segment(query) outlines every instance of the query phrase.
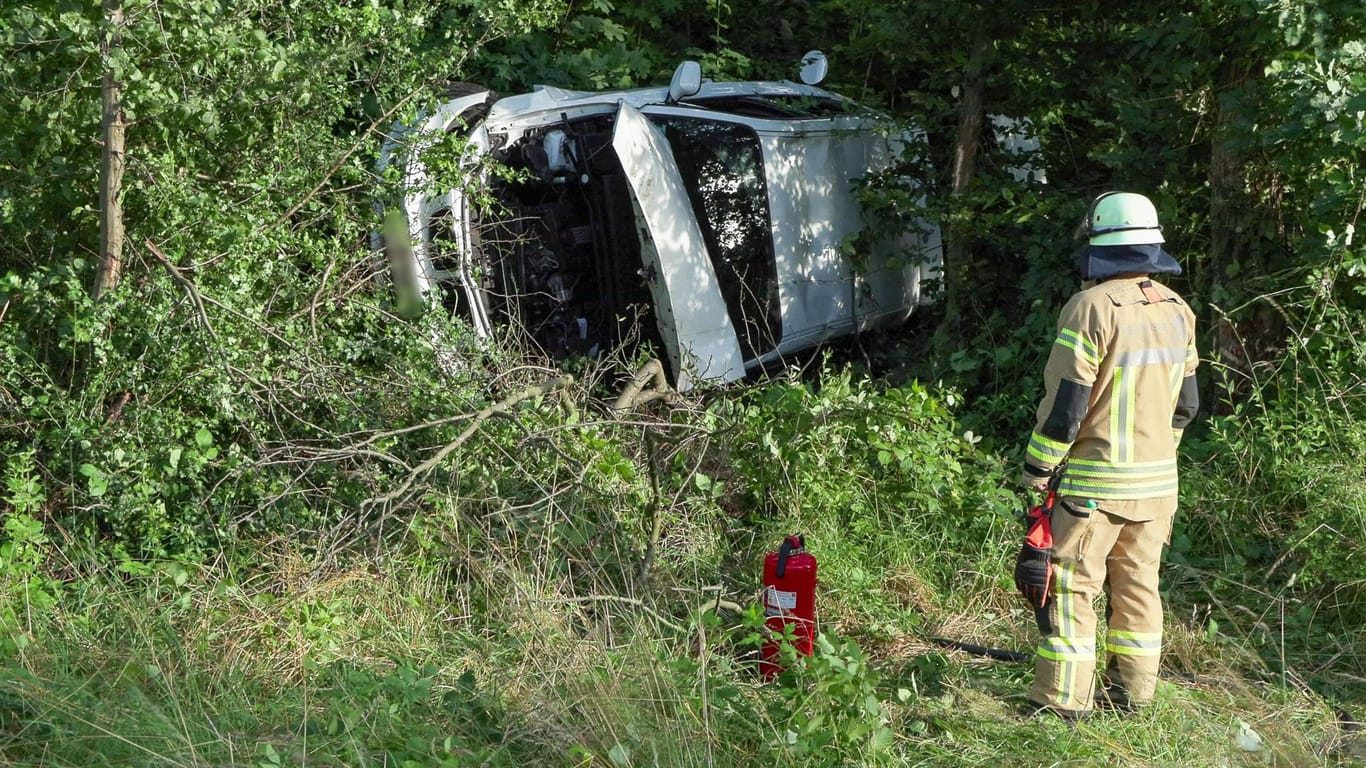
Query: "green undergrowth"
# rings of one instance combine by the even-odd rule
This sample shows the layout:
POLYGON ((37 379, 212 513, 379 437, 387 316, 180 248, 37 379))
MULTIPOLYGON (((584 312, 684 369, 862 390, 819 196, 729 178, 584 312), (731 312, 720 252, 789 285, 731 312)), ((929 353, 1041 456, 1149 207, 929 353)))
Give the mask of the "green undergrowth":
MULTIPOLYGON (((911 631, 871 654, 827 624, 816 656, 768 684, 757 677, 749 639, 754 620, 724 609, 667 617, 631 603, 600 611, 499 578, 487 585, 509 601, 502 612, 475 616, 458 612, 450 593, 470 588, 448 569, 398 555, 319 568, 284 547, 256 556, 259 568, 249 576, 221 565, 185 570, 169 564, 135 576, 109 567, 84 574, 64 606, 30 625, 33 643, 7 658, 0 679, 0 755, 13 765, 612 765, 765 765, 792 759, 815 765, 1192 765, 1327 765, 1340 737, 1330 707, 1304 687, 1246 677, 1247 653, 1177 622, 1171 662, 1201 670, 1195 677, 1163 680, 1155 707, 1133 717, 1099 716, 1076 727, 1019 715, 1029 674, 1025 665, 983 660, 926 645, 911 631), (1242 723, 1257 733, 1265 748, 1246 753, 1234 741, 1242 723)), ((927 619, 950 620, 950 613, 928 606, 927 619)))
POLYGON ((1190 494, 1165 576, 1168 622, 1165 676, 1154 708, 1126 719, 1107 714, 1075 726, 1020 716, 1031 671, 1026 663, 988 661, 941 644, 937 638, 1028 652, 1036 634, 1007 575, 1019 533, 1016 494, 1007 490, 1012 465, 958 426, 956 393, 912 384, 891 389, 828 370, 817 385, 794 379, 615 419, 577 385, 524 400, 453 445, 446 462, 379 518, 319 533, 240 538, 213 558, 145 559, 38 523, 43 491, 24 455, 8 469, 0 625, 0 762, 18 765, 748 766, 753 765, 1348 765, 1359 752, 1348 718, 1362 707, 1359 587, 1345 563, 1324 570, 1309 556, 1268 563, 1256 550, 1234 557, 1226 543, 1255 535, 1228 522, 1221 540, 1198 534, 1214 515, 1244 514, 1255 497, 1233 495, 1217 428, 1191 442, 1202 459, 1186 477, 1190 494), (763 613, 756 605, 761 558, 787 534, 800 532, 819 560, 821 633, 816 653, 767 683, 757 673, 763 613))
MULTIPOLYGON (((1351 764, 1366 706, 1366 435, 1362 391, 1366 257, 1359 240, 1362 65, 1360 2, 1198 4, 1189 14, 1163 4, 1057 6, 1023 26, 997 4, 483 2, 61 3, 0 3, 0 117, 16 140, 0 144, 0 766, 271 766, 1266 765, 1351 764), (897 229, 923 193, 964 278, 940 305, 851 354, 869 369, 897 368, 897 387, 836 371, 647 402, 623 414, 606 406, 623 387, 621 367, 571 362, 572 381, 514 332, 492 345, 438 307, 411 318, 365 243, 400 193, 400 166, 375 174, 381 142, 472 80, 515 94, 537 81, 580 90, 665 82, 681 54, 701 61, 709 78, 788 78, 807 37, 835 40, 831 86, 925 131, 935 168, 863 199, 897 229), (984 661, 944 647, 936 637, 1027 652, 1036 634, 1009 581, 1019 528, 1013 482, 1057 308, 1069 291, 1066 234, 1090 195, 1117 184, 1153 194, 1199 321, 1205 423, 1186 431, 1182 504, 1165 572, 1167 677, 1151 712, 1078 724, 1020 719, 1028 665, 984 661), (761 558, 790 533, 802 533, 821 563, 818 653, 767 684, 757 677, 761 558), (1037 128, 1043 155, 1012 159, 983 146, 976 180, 943 201, 960 121, 948 87, 965 81, 953 56, 984 34, 1003 55, 985 57, 986 109, 1037 128), (115 84, 128 125, 122 150, 98 136, 100 84, 115 84), (102 147, 126 159, 117 231, 95 173, 102 147), (93 299, 100 257, 117 255, 104 232, 125 231, 122 279, 93 299), (1004 180, 1017 159, 1048 171, 1048 185, 1004 180)), ((483 198, 460 171, 454 138, 430 151, 431 183, 483 198)), ((604 352, 642 364, 650 350, 604 352)))

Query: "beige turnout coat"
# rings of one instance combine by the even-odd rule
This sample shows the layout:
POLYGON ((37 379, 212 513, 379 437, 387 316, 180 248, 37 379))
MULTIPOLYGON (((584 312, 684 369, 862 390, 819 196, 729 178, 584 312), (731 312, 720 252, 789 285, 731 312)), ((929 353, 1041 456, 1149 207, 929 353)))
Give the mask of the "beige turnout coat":
POLYGON ((1026 471, 1040 476, 1049 474, 1066 458, 1067 464, 1059 490, 1061 496, 1099 500, 1107 511, 1128 519, 1145 520, 1141 501, 1176 497, 1178 489, 1176 450, 1182 430, 1194 416, 1198 400, 1194 376, 1198 360, 1194 341, 1195 317, 1188 305, 1173 291, 1147 276, 1119 276, 1087 287, 1073 295, 1060 314, 1057 333, 1045 370, 1045 396, 1038 407, 1037 421, 1027 449, 1026 471))

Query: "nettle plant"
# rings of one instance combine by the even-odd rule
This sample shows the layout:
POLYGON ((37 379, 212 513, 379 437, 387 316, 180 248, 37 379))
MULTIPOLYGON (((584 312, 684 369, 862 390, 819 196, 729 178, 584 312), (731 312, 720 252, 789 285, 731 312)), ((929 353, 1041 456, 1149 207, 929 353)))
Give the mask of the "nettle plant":
POLYGON ((47 499, 38 474, 33 449, 22 450, 12 445, 1 446, 10 459, 4 471, 5 501, 9 508, 3 522, 3 534, 0 538, 0 657, 10 656, 24 650, 34 640, 31 631, 33 619, 51 609, 61 595, 62 583, 43 574, 49 541, 37 516, 47 499))
POLYGON ((818 765, 848 765, 851 761, 862 762, 891 746, 894 736, 887 707, 879 696, 878 687, 881 677, 861 647, 853 640, 822 632, 816 638, 812 656, 799 657, 793 652, 790 641, 783 641, 782 655, 789 666, 776 679, 777 691, 765 698, 768 716, 775 726, 776 733, 770 748, 818 765))

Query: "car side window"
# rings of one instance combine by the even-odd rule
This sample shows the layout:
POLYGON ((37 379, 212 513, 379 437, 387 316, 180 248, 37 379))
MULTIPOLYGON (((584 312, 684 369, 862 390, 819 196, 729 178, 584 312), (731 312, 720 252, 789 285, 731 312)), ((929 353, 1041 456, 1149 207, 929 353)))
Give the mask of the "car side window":
POLYGON ((758 135, 748 126, 715 120, 669 116, 652 117, 662 126, 688 193, 689 199, 699 224, 733 325, 737 328, 742 353, 750 360, 776 347, 781 337, 781 313, 766 181, 758 135))

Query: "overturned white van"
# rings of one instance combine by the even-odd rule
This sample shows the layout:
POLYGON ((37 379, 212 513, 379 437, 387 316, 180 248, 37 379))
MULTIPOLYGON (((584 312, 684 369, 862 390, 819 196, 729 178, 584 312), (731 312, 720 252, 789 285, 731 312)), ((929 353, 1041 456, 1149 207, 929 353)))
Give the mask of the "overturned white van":
POLYGON ((922 300, 922 282, 936 273, 942 260, 938 227, 924 221, 907 221, 904 232, 870 246, 854 260, 844 255, 864 225, 854 184, 866 175, 892 166, 905 145, 883 118, 815 85, 824 75, 824 56, 808 53, 802 79, 809 82, 706 82, 696 62, 681 64, 669 87, 582 93, 547 86, 504 99, 484 90, 453 98, 415 128, 397 131, 384 148, 385 161, 403 168, 403 224, 373 244, 388 251, 399 290, 462 315, 481 338, 511 328, 553 357, 596 356, 645 340, 659 346, 679 390, 703 380, 726 382, 837 336, 903 322, 922 300), (460 163, 469 176, 451 188, 432 189, 431 155, 421 149, 453 132, 466 138, 460 163), (512 172, 490 174, 489 159, 512 172), (392 242, 405 228, 408 242, 397 248, 392 242))

